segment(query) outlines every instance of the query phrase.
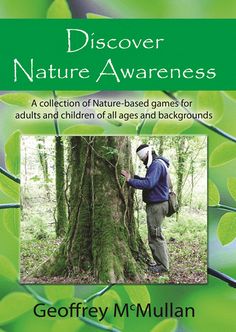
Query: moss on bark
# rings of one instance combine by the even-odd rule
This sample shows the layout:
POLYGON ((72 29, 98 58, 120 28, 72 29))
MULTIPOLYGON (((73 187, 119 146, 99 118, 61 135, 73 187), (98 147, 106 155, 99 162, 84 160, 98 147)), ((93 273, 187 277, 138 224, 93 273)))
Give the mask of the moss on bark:
POLYGON ((55 229, 57 237, 60 237, 64 235, 66 231, 67 219, 66 207, 65 194, 65 181, 64 158, 64 147, 62 137, 58 136, 54 139, 56 140, 55 145, 55 150, 56 172, 56 201, 57 205, 56 212, 55 229))

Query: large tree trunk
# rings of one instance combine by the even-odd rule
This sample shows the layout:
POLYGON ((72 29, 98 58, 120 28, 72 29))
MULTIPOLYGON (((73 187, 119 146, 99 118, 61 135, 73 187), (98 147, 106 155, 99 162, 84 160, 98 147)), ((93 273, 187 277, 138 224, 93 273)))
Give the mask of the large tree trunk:
POLYGON ((141 277, 147 256, 144 246, 137 229, 133 214, 133 189, 128 187, 120 175, 121 168, 132 169, 130 143, 128 137, 71 137, 70 155, 71 175, 70 191, 69 228, 55 261, 50 270, 50 275, 79 275, 80 271, 92 273, 97 282, 111 282, 109 283, 137 280, 141 277))
POLYGON ((56 136, 55 141, 56 139, 55 146, 55 162, 56 184, 56 210, 55 225, 56 237, 60 237, 64 235, 66 231, 67 219, 66 207, 65 194, 65 181, 64 158, 64 147, 62 137, 58 136, 56 136))

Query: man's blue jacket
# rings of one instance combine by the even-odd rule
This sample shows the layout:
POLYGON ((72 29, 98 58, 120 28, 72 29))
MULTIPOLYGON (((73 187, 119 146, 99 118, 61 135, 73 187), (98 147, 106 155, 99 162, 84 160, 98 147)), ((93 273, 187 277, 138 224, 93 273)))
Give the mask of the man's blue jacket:
POLYGON ((162 157, 157 157, 159 158, 154 159, 150 166, 148 167, 147 172, 145 177, 140 177, 136 175, 128 181, 128 184, 134 188, 143 190, 143 201, 146 203, 157 203, 169 200, 168 199, 169 193, 167 174, 167 169, 159 159, 165 162, 167 167, 169 166, 169 162, 166 158, 162 157))

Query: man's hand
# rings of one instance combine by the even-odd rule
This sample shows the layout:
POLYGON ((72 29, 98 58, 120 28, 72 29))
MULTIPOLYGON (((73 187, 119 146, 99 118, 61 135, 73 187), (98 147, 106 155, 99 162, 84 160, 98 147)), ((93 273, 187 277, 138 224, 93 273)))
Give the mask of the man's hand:
POLYGON ((124 170, 122 170, 121 173, 121 175, 125 177, 127 182, 128 180, 129 182, 129 180, 131 177, 130 173, 128 171, 124 170))

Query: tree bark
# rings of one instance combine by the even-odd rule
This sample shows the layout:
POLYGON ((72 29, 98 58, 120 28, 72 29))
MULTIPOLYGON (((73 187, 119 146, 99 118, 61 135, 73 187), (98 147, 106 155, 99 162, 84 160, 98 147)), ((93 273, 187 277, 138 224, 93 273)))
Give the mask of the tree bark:
POLYGON ((70 189, 69 227, 56 259, 49 272, 52 275, 78 275, 81 271, 91 273, 97 282, 110 283, 137 280, 141 277, 148 256, 136 226, 133 211, 133 189, 128 186, 120 174, 122 168, 132 170, 130 141, 127 137, 81 137, 71 137, 70 146, 70 174, 71 178, 70 189))
POLYGON ((159 156, 163 156, 164 150, 164 138, 165 137, 161 136, 159 138, 159 143, 158 154, 159 156))
POLYGON ((189 149, 189 145, 187 143, 187 138, 183 136, 177 139, 177 146, 176 150, 177 154, 177 196, 179 208, 179 210, 176 214, 176 218, 178 222, 179 211, 181 210, 183 198, 183 192, 184 176, 186 165, 188 149, 189 149))
POLYGON ((55 227, 56 235, 57 237, 61 237, 65 234, 66 230, 67 220, 66 203, 65 196, 65 181, 64 158, 64 147, 62 138, 60 136, 56 136, 55 141, 55 161, 56 168, 55 166, 56 180, 56 210, 55 227))
POLYGON ((40 163, 42 170, 44 181, 44 186, 48 200, 50 200, 50 194, 49 181, 50 183, 48 169, 47 155, 45 147, 45 139, 42 137, 38 137, 38 154, 40 163))

